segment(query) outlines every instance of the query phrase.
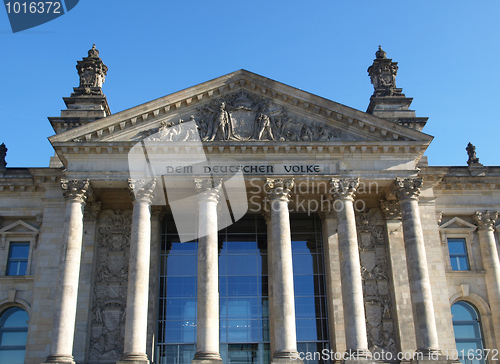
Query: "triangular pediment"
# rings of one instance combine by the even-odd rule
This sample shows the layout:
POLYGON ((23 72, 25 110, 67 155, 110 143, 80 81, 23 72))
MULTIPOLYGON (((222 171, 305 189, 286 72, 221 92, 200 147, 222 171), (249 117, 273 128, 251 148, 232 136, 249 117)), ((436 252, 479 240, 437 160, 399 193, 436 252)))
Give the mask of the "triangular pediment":
POLYGON ((21 220, 18 220, 0 229, 0 234, 38 234, 39 232, 40 231, 27 223, 21 220))
POLYGON ((470 223, 458 217, 455 217, 439 226, 441 230, 462 230, 475 231, 477 227, 476 226, 476 225, 470 223))
POLYGON ((426 146, 433 140, 431 136, 280 83, 244 70, 240 70, 227 75, 149 102, 48 138, 55 147, 67 143, 80 145, 102 143, 136 142, 161 131, 164 138, 176 138, 167 130, 188 121, 195 121, 198 126, 201 139, 207 143, 229 142, 295 142, 299 143, 360 142, 418 142, 426 146))

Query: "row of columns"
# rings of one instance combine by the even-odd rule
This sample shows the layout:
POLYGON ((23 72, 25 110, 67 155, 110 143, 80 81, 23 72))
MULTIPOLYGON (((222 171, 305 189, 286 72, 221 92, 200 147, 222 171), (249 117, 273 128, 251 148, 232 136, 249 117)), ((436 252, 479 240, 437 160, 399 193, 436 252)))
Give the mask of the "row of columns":
MULTIPOLYGON (((270 318, 272 363, 301 363, 297 352, 290 222, 288 205, 294 179, 267 179, 266 188, 270 209, 266 219, 268 226, 268 247, 270 318)), ((195 179, 198 201, 198 274, 197 351, 192 363, 222 363, 219 350, 218 236, 217 207, 223 182, 210 179, 195 179)), ((151 207, 155 185, 155 180, 128 181, 133 193, 133 213, 125 330, 124 355, 119 363, 149 364, 146 353, 147 323, 151 229, 151 207)), ((83 208, 86 199, 91 193, 89 181, 61 181, 66 201, 66 214, 63 238, 65 254, 61 263, 50 353, 45 363, 74 363, 72 352, 75 325, 83 224, 83 208)), ((345 327, 346 348, 351 358, 358 360, 370 359, 367 337, 360 262, 353 202, 359 183, 359 179, 332 179, 333 204, 341 203, 343 208, 337 210, 339 257, 345 327)), ((397 179, 392 192, 398 198, 400 207, 418 352, 427 355, 439 354, 439 348, 430 281, 418 203, 422 180, 418 178, 397 179)), ((493 231, 497 214, 488 213, 476 213, 483 259, 487 273, 487 285, 495 325, 500 325, 500 296, 500 264, 493 231)))

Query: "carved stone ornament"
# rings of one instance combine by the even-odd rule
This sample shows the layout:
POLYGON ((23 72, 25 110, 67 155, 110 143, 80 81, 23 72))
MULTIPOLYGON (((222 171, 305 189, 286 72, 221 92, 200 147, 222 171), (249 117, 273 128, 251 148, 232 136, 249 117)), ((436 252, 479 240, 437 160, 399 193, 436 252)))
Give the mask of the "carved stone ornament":
POLYGON ((100 215, 98 223, 96 238, 96 267, 94 274, 93 304, 91 309, 90 326, 89 362, 117 362, 123 353, 124 339, 125 315, 128 278, 128 268, 130 245, 131 220, 131 211, 115 210, 104 210, 100 215))
POLYGON ((397 178, 394 185, 392 192, 397 198, 398 200, 413 199, 419 200, 418 199, 421 191, 420 188, 422 186, 423 182, 422 178, 407 178, 405 179, 397 178))
POLYGON ((380 202, 382 211, 386 220, 400 220, 401 218, 401 214, 400 205, 399 201, 395 200, 381 200, 380 202))
POLYGON ((154 194, 156 185, 156 180, 152 179, 144 180, 146 179, 136 180, 128 179, 128 185, 131 192, 132 197, 135 201, 146 202, 151 204, 154 198, 154 194))
POLYGON ((159 128, 141 132, 140 137, 148 137, 159 132, 159 137, 147 140, 156 141, 180 141, 193 140, 189 134, 193 132, 188 128, 182 128, 181 123, 195 121, 202 141, 302 141, 306 142, 315 141, 339 141, 341 137, 341 131, 325 123, 289 114, 285 108, 269 99, 254 95, 244 91, 240 91, 227 95, 196 108, 196 113, 190 116, 189 120, 185 121, 181 119, 177 122, 169 121, 163 121, 159 128))
POLYGON ((360 257, 361 269, 361 274, 363 281, 363 294, 366 316, 366 324, 369 349, 372 353, 377 352, 390 352, 395 356, 397 352, 396 337, 394 331, 395 326, 390 288, 387 244, 385 239, 383 222, 380 210, 376 209, 372 209, 365 213, 357 214, 356 221, 358 236, 358 245, 360 257))
POLYGON ((220 196, 220 192, 222 187, 222 180, 220 179, 205 178, 205 179, 198 178, 194 180, 195 184, 195 189, 197 192, 198 201, 202 202, 203 201, 208 201, 217 202, 220 196))
POLYGON ((100 202, 90 202, 92 203, 87 203, 84 210, 84 220, 87 221, 96 221, 99 215, 101 209, 102 203, 100 202))
POLYGON ((359 178, 353 179, 338 179, 332 178, 330 184, 332 188, 333 196, 336 201, 338 199, 343 200, 345 199, 353 201, 359 184, 359 178))
POLYGON ((291 196, 291 192, 293 188, 294 184, 294 179, 286 179, 280 178, 274 179, 268 178, 264 187, 264 189, 269 197, 269 201, 280 200, 288 202, 291 196))
POLYGON ((82 61, 78 61, 76 66, 80 79, 79 87, 75 89, 75 95, 103 95, 101 88, 108 70, 108 67, 104 65, 94 44, 92 48, 88 52, 88 57, 84 57, 82 61))
POLYGON ((7 164, 6 159, 6 155, 8 150, 4 143, 3 143, 1 144, 0 145, 0 169, 5 169, 7 164))
POLYGON ((64 191, 63 193, 66 201, 74 201, 82 203, 86 202, 87 197, 92 195, 92 191, 90 185, 89 179, 81 180, 69 180, 61 179, 61 187, 64 191))
POLYGON ((382 50, 381 45, 376 53, 376 58, 371 66, 367 70, 374 88, 374 96, 404 96, 401 89, 396 88, 396 77, 398 69, 397 62, 392 62, 392 59, 388 59, 386 56, 386 52, 382 50))
POLYGON ((496 221, 498 218, 498 212, 490 212, 492 211, 481 212, 477 211, 474 215, 473 217, 475 222, 478 227, 479 230, 494 230, 496 221))

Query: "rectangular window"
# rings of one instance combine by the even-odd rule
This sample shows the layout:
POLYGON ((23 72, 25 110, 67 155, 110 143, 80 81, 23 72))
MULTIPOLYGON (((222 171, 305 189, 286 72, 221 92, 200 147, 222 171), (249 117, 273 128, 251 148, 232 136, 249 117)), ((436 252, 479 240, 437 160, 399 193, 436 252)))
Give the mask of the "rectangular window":
POLYGON ((451 265, 453 271, 463 271, 470 270, 470 268, 467 253, 466 242, 466 238, 447 238, 448 246, 451 265))
POLYGON ((8 261, 7 270, 7 276, 21 276, 26 275, 30 245, 30 242, 11 242, 10 245, 8 261))

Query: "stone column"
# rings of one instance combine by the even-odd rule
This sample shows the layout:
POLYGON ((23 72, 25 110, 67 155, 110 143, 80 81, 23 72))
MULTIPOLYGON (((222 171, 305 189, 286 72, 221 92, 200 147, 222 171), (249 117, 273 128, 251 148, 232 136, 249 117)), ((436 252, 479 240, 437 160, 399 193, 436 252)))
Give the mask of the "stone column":
POLYGON ((495 328, 496 348, 500 350, 500 264, 499 255, 494 234, 495 222, 498 218, 498 212, 493 212, 488 211, 484 212, 476 212, 474 217, 478 230, 479 241, 484 269, 486 270, 486 284, 489 301, 489 305, 491 309, 493 325, 495 328))
POLYGON ((204 364, 213 363, 222 363, 219 351, 219 296, 218 287, 219 283, 218 266, 218 237, 217 206, 221 191, 222 181, 214 181, 210 179, 195 179, 198 201, 198 277, 197 300, 197 350, 192 363, 204 364))
POLYGON ((83 224, 83 209, 87 196, 91 194, 89 179, 84 180, 61 180, 61 186, 63 190, 66 203, 66 207, 65 220, 62 240, 65 253, 60 264, 59 276, 55 301, 55 311, 52 332, 52 338, 50 350, 50 354, 47 358, 46 363, 74 363, 74 357, 72 356, 77 304, 80 266, 81 259, 83 224))
POLYGON ((337 212, 338 228, 339 254, 341 279, 346 341, 346 348, 350 358, 362 360, 370 358, 370 353, 368 347, 363 292, 360 260, 354 208, 353 204, 356 191, 359 184, 359 179, 332 179, 331 184, 334 200, 334 207, 337 212))
POLYGON ((124 353, 119 363, 147 364, 149 362, 146 352, 149 280, 150 256, 151 228, 151 204, 153 199, 156 180, 128 180, 128 184, 133 196, 133 209, 129 261, 126 314, 124 344, 124 353))
POLYGON ((274 334, 273 336, 274 328, 274 314, 272 305, 273 299, 272 294, 273 290, 271 286, 273 282, 273 266, 272 253, 271 248, 273 239, 272 234, 271 215, 270 211, 264 211, 263 215, 265 219, 267 227, 267 258, 268 280, 268 292, 269 318, 270 340, 270 349, 271 355, 274 353, 275 349, 274 334))
POLYGON ((272 238, 268 249, 272 263, 268 266, 273 270, 269 272, 272 281, 270 285, 270 304, 273 317, 273 325, 271 335, 274 340, 274 350, 271 363, 301 363, 297 350, 294 296, 292 255, 290 222, 288 206, 291 190, 293 186, 293 179, 267 179, 266 188, 270 203, 271 225, 272 238))
POLYGON ((381 209, 384 214, 386 222, 386 234, 389 252, 388 256, 391 268, 390 270, 392 285, 396 318, 396 323, 395 331, 399 339, 401 352, 411 354, 416 347, 416 343, 411 298, 408 275, 406 254, 403 242, 404 240, 401 216, 400 203, 396 200, 381 201, 381 209))
POLYGON ((393 192, 400 202, 405 247, 407 260, 407 265, 414 320, 415 332, 417 347, 417 352, 421 353, 425 356, 434 356, 440 353, 439 348, 437 331, 431 287, 427 262, 425 245, 421 223, 418 202, 422 180, 421 178, 411 178, 401 179, 397 178, 393 192))

